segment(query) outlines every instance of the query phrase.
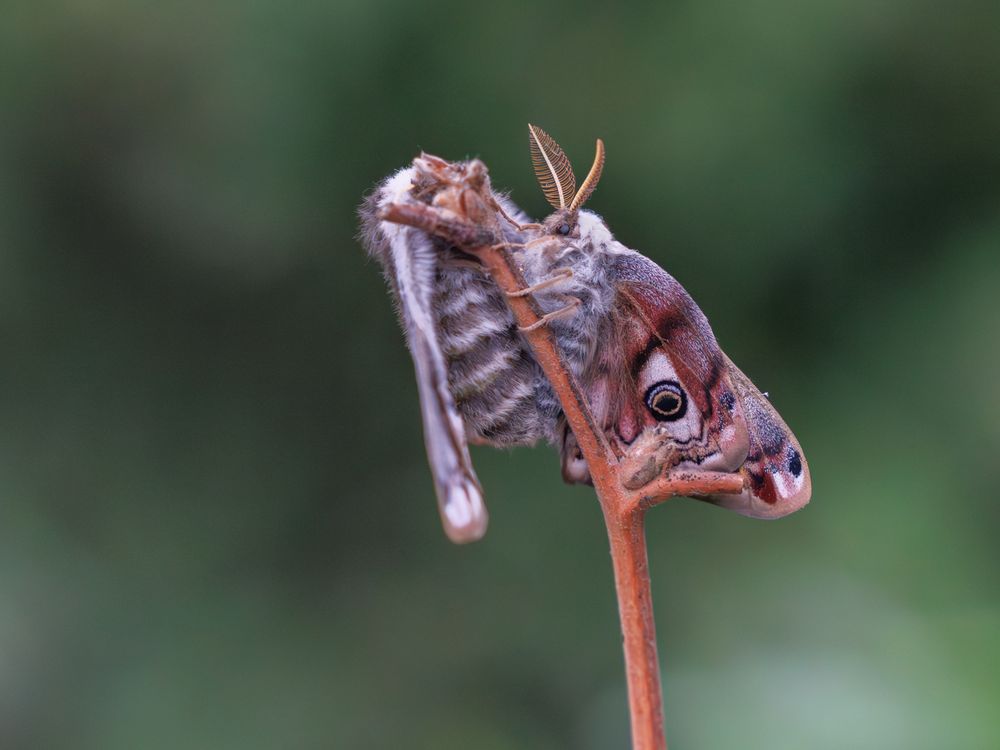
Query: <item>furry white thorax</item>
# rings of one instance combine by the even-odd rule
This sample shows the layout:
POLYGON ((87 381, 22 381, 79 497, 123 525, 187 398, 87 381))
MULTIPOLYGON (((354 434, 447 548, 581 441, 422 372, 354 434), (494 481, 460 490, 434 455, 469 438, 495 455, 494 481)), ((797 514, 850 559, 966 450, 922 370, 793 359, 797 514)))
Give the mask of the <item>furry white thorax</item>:
POLYGON ((578 224, 580 231, 581 241, 587 243, 595 249, 610 255, 616 255, 631 254, 636 252, 615 239, 601 216, 588 210, 581 210, 578 215, 578 224))
POLYGON ((565 237, 553 236, 537 239, 516 255, 528 283, 533 285, 547 280, 564 268, 572 269, 572 275, 534 295, 544 312, 550 312, 564 305, 568 295, 583 300, 595 297, 596 308, 589 309, 591 315, 603 316, 611 302, 611 291, 607 276, 610 256, 631 252, 628 248, 617 242, 600 216, 590 211, 580 210, 577 219, 578 237, 565 237))
POLYGON ((586 210, 579 210, 577 223, 579 228, 581 243, 592 247, 596 250, 608 252, 614 252, 611 246, 619 244, 615 240, 602 218, 596 213, 586 210))

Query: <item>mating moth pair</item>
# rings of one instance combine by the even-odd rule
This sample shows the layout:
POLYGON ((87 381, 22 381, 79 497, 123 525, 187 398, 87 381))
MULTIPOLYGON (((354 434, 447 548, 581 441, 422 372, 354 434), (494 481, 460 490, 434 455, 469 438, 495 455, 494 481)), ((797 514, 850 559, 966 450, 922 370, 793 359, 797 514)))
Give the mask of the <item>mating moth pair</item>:
POLYGON ((528 286, 518 294, 531 295, 541 313, 539 324, 549 326, 567 366, 585 394, 595 419, 619 456, 639 446, 655 446, 654 476, 679 469, 741 473, 745 481, 743 494, 701 498, 752 517, 778 518, 802 507, 811 497, 809 470, 798 442, 767 399, 720 349, 705 316, 681 285, 654 262, 618 242, 598 215, 582 207, 596 187, 605 163, 604 144, 598 139, 594 164, 579 189, 569 161, 557 143, 541 129, 529 125, 530 150, 538 180, 554 212, 541 223, 534 223, 504 195, 492 192, 485 166, 477 160, 451 163, 426 154, 384 181, 360 208, 363 243, 384 268, 415 365, 428 455, 445 530, 456 543, 474 540, 485 534, 487 515, 467 446, 469 442, 499 446, 526 445, 544 439, 560 449, 563 477, 569 482, 589 482, 590 474, 552 389, 514 319, 504 294, 476 258, 436 233, 384 220, 390 206, 422 211, 443 225, 473 209, 456 203, 448 185, 472 184, 489 199, 482 221, 497 229, 465 244, 498 242, 509 250, 528 286))

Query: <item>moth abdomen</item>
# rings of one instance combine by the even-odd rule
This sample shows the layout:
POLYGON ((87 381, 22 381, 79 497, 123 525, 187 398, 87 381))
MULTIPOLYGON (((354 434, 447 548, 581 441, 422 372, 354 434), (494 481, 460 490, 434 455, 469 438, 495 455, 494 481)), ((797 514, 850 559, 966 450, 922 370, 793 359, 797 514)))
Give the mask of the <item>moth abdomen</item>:
POLYGON ((479 269, 449 265, 447 249, 436 277, 433 306, 442 347, 447 363, 448 385, 470 438, 498 445, 530 444, 548 435, 548 431, 536 406, 535 385, 537 365, 525 348, 512 315, 498 288, 479 269))

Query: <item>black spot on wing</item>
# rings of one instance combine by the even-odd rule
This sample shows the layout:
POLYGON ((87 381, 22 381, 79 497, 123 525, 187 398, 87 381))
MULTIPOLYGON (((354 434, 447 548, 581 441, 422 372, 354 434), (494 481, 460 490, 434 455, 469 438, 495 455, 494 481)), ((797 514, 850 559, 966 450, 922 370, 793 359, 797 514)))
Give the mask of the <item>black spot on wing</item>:
POLYGON ((725 409, 731 413, 734 411, 736 401, 734 396, 731 391, 725 390, 720 397, 720 402, 725 409))
POLYGON ((788 469, 794 477, 798 478, 802 471, 801 457, 798 451, 789 445, 787 463, 788 469))

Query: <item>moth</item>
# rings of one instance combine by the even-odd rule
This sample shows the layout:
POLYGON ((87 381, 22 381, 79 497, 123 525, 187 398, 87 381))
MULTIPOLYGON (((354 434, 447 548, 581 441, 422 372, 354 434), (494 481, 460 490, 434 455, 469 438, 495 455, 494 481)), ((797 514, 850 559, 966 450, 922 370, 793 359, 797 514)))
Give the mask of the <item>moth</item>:
POLYGON ((589 483, 590 473, 549 384, 514 319, 504 295, 476 258, 435 234, 382 219, 388 206, 431 206, 443 219, 471 210, 457 205, 448 185, 472 184, 489 199, 477 209, 500 231, 500 242, 510 250, 528 286, 520 294, 531 294, 543 315, 538 324, 550 326, 563 358, 585 393, 592 412, 619 457, 654 456, 628 477, 629 486, 636 489, 661 474, 682 468, 741 473, 744 479, 743 494, 700 498, 747 516, 776 519, 803 507, 811 496, 810 474, 799 443, 767 399, 721 350, 706 317, 684 288, 655 262, 617 241, 599 215, 583 207, 597 186, 605 164, 605 144, 598 138, 593 166, 578 189, 572 166, 561 147, 542 129, 529 124, 529 144, 536 177, 553 212, 541 222, 533 222, 507 196, 492 189, 486 167, 478 160, 451 163, 425 153, 384 181, 359 208, 362 242, 383 268, 415 366, 426 447, 445 532, 457 543, 472 541, 485 534, 488 516, 468 449, 469 442, 504 447, 547 441, 560 451, 563 478, 570 483, 589 483))

